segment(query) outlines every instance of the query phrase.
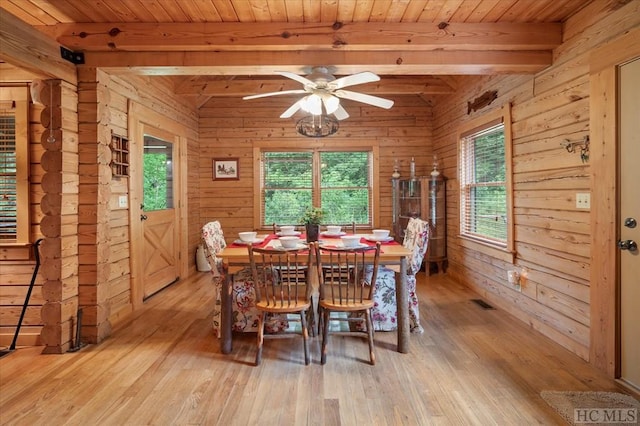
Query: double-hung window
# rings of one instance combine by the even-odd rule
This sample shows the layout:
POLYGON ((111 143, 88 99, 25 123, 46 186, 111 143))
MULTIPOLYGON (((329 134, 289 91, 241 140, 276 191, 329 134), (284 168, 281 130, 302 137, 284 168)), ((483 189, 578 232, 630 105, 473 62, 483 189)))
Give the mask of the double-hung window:
POLYGON ((29 211, 28 112, 28 89, 25 85, 21 87, 0 87, 0 244, 25 244, 29 243, 30 216, 29 211))
POLYGON ((460 232, 462 237, 484 244, 511 251, 512 247, 511 164, 511 143, 508 107, 488 115, 475 120, 460 133, 459 143, 460 225, 460 232))
POLYGON ((359 147, 349 150, 299 149, 275 150, 261 149, 260 196, 260 227, 267 227, 273 224, 300 224, 300 218, 307 207, 314 206, 323 208, 325 212, 323 224, 353 224, 372 227, 373 193, 373 150, 359 147))

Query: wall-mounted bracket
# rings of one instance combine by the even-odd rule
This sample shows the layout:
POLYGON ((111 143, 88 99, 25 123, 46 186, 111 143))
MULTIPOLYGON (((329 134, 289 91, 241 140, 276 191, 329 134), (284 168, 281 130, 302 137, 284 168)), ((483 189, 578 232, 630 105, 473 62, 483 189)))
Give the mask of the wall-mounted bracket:
POLYGON ((585 135, 582 140, 577 140, 573 141, 566 139, 559 144, 563 147, 570 153, 576 152, 576 147, 580 147, 581 159, 583 163, 587 162, 589 159, 589 146, 590 142, 589 135, 585 135))

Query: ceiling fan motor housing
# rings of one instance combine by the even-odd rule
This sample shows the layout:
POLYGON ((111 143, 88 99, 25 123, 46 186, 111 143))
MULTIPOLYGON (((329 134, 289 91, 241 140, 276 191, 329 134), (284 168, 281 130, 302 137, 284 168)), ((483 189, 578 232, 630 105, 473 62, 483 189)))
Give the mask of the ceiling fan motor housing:
POLYGON ((316 88, 325 88, 329 82, 334 81, 335 77, 329 73, 328 68, 324 67, 315 67, 312 69, 312 73, 307 76, 307 79, 312 81, 316 83, 316 88))

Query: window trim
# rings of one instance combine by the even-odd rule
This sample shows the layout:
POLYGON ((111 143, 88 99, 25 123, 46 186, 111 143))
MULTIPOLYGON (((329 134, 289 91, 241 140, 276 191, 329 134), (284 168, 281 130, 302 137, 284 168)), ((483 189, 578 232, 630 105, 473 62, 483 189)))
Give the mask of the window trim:
POLYGON ((476 249, 482 251, 495 257, 499 257, 512 262, 515 255, 514 242, 513 187, 513 150, 511 112, 511 105, 508 103, 500 108, 477 117, 461 125, 457 132, 459 193, 460 199, 463 195, 462 180, 462 139, 467 136, 501 121, 504 125, 506 198, 507 218, 507 231, 506 246, 481 238, 475 237, 462 233, 462 226, 460 222, 462 218, 462 208, 463 204, 461 199, 458 210, 458 234, 463 242, 463 246, 476 249))
POLYGON ((30 193, 29 189, 30 183, 29 133, 30 129, 29 106, 29 87, 26 85, 22 86, 4 86, 0 87, 0 101, 5 102, 15 101, 15 122, 16 130, 15 134, 16 142, 16 197, 17 201, 16 208, 16 237, 15 241, 0 243, 3 247, 10 246, 25 246, 31 244, 31 234, 30 193))
POLYGON ((313 141, 306 141, 302 149, 300 143, 295 141, 276 141, 256 142, 253 147, 254 175, 254 229, 271 229, 271 225, 261 224, 262 212, 261 196, 262 186, 262 170, 261 153, 266 150, 275 151, 313 150, 332 151, 370 150, 372 154, 372 166, 371 223, 372 229, 379 226, 380 216, 379 212, 380 208, 379 161, 379 145, 377 141, 362 140, 336 141, 315 140, 313 141))

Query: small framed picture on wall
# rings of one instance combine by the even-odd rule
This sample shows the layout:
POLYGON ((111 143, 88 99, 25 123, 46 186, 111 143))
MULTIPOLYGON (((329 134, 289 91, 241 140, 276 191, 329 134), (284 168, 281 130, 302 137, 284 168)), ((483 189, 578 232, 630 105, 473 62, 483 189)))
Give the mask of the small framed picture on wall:
POLYGON ((213 180, 238 180, 239 178, 238 158, 213 158, 213 180))

